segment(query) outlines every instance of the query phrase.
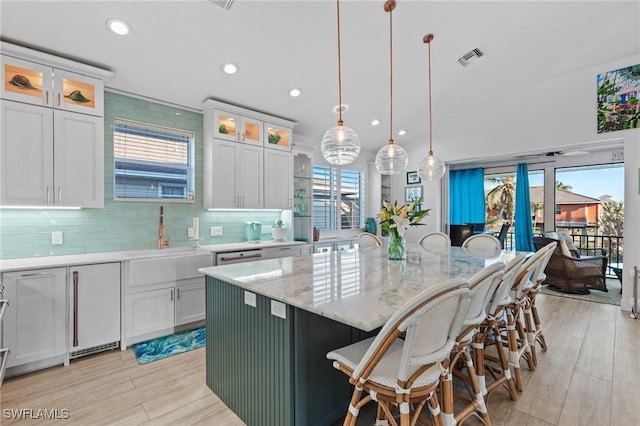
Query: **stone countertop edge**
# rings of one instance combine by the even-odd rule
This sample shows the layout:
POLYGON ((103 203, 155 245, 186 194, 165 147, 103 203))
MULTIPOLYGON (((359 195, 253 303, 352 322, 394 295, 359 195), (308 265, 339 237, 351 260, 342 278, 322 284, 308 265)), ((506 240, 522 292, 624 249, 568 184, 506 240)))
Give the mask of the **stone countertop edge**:
POLYGON ((182 247, 169 247, 161 250, 153 249, 128 250, 109 252, 88 253, 65 255, 58 255, 11 259, 0 259, 0 273, 32 269, 63 267, 73 265, 81 265, 128 261, 139 259, 163 257, 163 255, 170 256, 182 256, 194 254, 215 254, 219 252, 238 251, 282 246, 305 245, 310 243, 295 241, 286 241, 280 242, 268 241, 257 243, 251 243, 245 242, 205 245, 194 248, 186 246, 182 247))
MULTIPOLYGON (((293 295, 271 290, 253 282, 246 282, 234 279, 233 277, 225 273, 229 266, 234 268, 238 265, 222 265, 197 269, 199 272, 214 279, 218 279, 247 291, 258 294, 268 298, 318 315, 364 331, 369 332, 383 325, 385 321, 375 316, 366 320, 358 320, 351 316, 345 316, 327 306, 318 305, 305 303, 295 296, 295 290, 293 295)), ((245 271, 251 271, 253 262, 242 263, 242 265, 245 271)), ((266 262, 273 262, 277 265, 278 258, 259 261, 262 265, 266 262)), ((313 254, 309 256, 317 256, 313 254)))

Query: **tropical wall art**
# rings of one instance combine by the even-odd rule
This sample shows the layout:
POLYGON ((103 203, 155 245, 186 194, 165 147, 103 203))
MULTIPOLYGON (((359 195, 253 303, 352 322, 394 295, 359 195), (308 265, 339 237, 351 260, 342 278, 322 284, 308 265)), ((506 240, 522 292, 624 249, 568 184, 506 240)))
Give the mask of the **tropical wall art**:
POLYGON ((639 101, 640 87, 640 64, 638 64, 597 75, 598 128, 598 133, 628 129, 640 127, 639 123, 640 119, 640 105, 639 101))

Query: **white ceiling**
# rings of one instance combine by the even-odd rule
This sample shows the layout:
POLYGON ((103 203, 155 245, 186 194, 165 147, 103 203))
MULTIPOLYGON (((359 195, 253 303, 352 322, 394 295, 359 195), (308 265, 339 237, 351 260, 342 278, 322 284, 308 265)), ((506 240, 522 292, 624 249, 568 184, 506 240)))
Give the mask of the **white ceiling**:
MULTIPOLYGON (((107 87, 199 110, 204 99, 213 98, 297 121, 295 132, 318 144, 326 130, 336 124, 337 116, 331 110, 338 104, 337 77, 336 1, 258 1, 236 0, 229 12, 205 0, 159 1, 1 1, 0 6, 1 20, 0 33, 3 40, 105 68, 115 72, 107 87), (125 37, 112 34, 104 24, 111 17, 121 18, 131 25, 134 31, 125 37), (228 61, 237 63, 241 70, 233 76, 223 74, 219 66, 228 61), (289 88, 300 87, 304 93, 298 98, 288 97, 289 88)), ((394 141, 402 145, 428 136, 427 82, 427 47, 421 40, 426 33, 435 33, 432 50, 434 132, 470 113, 526 87, 533 87, 548 79, 640 53, 639 1, 421 1, 399 0, 393 15, 394 83, 394 141), (474 48, 480 48, 486 55, 469 67, 463 68, 455 59, 474 48), (407 129, 407 136, 397 136, 398 129, 407 129)), ((341 0, 343 101, 350 108, 343 120, 359 134, 365 151, 375 152, 389 139, 389 14, 383 11, 383 1, 341 0), (373 117, 383 121, 379 127, 369 125, 373 117)))

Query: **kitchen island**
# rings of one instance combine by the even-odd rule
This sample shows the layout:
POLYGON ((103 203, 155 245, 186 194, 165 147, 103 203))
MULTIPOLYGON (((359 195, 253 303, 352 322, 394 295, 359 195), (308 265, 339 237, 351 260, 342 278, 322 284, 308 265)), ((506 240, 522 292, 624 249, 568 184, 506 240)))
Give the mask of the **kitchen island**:
POLYGON ((504 252, 498 257, 487 259, 473 257, 462 248, 452 247, 444 253, 427 252, 417 245, 408 244, 407 261, 388 261, 385 249, 322 253, 304 256, 259 261, 199 269, 207 276, 206 293, 206 383, 247 425, 331 425, 345 414, 352 389, 344 375, 333 368, 325 356, 327 352, 373 335, 398 308, 421 291, 446 279, 457 277, 469 277, 489 264, 500 261, 506 262, 515 256, 515 252, 504 252))

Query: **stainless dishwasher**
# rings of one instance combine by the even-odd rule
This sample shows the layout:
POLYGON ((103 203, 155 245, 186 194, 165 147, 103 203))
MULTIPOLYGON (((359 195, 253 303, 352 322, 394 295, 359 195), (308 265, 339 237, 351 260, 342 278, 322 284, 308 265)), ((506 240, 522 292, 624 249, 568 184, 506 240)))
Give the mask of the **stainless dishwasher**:
POLYGON ((251 249, 249 250, 236 251, 222 252, 216 253, 216 266, 237 263, 247 262, 255 260, 262 260, 262 249, 251 249))

